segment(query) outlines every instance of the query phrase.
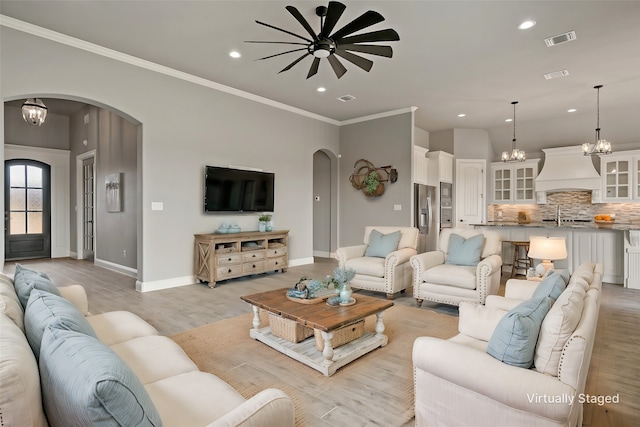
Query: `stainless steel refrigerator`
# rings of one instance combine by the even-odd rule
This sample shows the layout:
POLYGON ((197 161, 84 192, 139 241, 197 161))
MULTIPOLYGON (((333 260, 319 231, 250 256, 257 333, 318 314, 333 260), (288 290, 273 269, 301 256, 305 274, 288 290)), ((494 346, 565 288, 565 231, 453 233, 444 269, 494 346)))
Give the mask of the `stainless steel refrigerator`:
POLYGON ((415 208, 414 219, 415 225, 419 230, 418 253, 422 253, 428 251, 436 250, 439 231, 435 215, 435 209, 438 209, 437 200, 436 187, 418 184, 414 184, 414 210, 415 208))

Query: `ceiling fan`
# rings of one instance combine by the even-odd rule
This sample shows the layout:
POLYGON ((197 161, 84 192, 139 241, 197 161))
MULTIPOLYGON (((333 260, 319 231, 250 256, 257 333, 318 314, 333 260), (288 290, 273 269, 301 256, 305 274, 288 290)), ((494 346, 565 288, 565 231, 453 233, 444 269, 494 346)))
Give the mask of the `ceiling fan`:
POLYGON ((256 23, 296 37, 306 42, 258 41, 246 41, 250 43, 266 43, 300 45, 304 47, 283 52, 257 59, 262 60, 299 51, 307 51, 278 73, 287 71, 308 56, 313 56, 314 60, 308 72, 307 79, 311 77, 317 73, 321 59, 326 57, 338 79, 348 71, 338 59, 336 55, 354 64, 367 72, 372 68, 373 62, 351 52, 358 52, 391 58, 393 49, 389 46, 366 44, 361 43, 399 41, 399 34, 394 29, 387 29, 352 35, 353 33, 383 21, 384 17, 379 13, 371 10, 364 13, 360 16, 333 33, 332 32, 347 6, 338 1, 329 1, 328 7, 322 6, 317 7, 315 11, 320 20, 320 31, 317 35, 311 26, 294 5, 285 7, 303 27, 311 37, 302 36, 257 20, 256 23))

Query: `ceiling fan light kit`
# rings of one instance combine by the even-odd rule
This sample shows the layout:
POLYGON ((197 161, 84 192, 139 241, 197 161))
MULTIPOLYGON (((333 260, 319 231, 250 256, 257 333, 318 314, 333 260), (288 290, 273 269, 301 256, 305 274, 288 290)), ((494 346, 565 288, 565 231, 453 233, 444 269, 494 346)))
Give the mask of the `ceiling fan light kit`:
POLYGON ((610 142, 600 137, 599 114, 599 90, 604 86, 600 85, 593 86, 597 91, 597 121, 595 143, 584 143, 582 146, 583 154, 591 156, 597 156, 610 154, 612 151, 610 142))
POLYGON ((372 69, 373 61, 353 53, 355 52, 391 58, 393 53, 390 46, 363 43, 398 41, 400 36, 394 29, 386 29, 351 35, 361 30, 384 21, 384 17, 377 12, 369 10, 335 32, 333 30, 346 8, 344 4, 333 0, 326 6, 318 6, 315 11, 320 20, 320 32, 316 34, 310 24, 294 6, 287 6, 286 10, 301 24, 310 37, 302 36, 257 20, 256 23, 292 36, 305 41, 305 43, 300 42, 264 41, 247 41, 247 43, 264 43, 302 45, 303 47, 260 58, 257 60, 263 60, 287 54, 307 50, 304 54, 282 69, 280 73, 290 69, 309 55, 314 58, 307 75, 307 79, 315 75, 318 71, 321 59, 327 59, 338 79, 348 71, 337 57, 338 56, 368 72, 372 69))

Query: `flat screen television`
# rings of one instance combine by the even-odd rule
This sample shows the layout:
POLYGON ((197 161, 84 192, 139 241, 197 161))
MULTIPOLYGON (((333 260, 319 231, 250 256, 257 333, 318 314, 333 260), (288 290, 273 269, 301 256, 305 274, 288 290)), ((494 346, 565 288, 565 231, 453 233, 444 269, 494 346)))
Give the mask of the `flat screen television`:
POLYGON ((204 212, 274 212, 274 184, 275 180, 274 173, 250 170, 246 170, 212 166, 205 166, 204 199, 204 212))

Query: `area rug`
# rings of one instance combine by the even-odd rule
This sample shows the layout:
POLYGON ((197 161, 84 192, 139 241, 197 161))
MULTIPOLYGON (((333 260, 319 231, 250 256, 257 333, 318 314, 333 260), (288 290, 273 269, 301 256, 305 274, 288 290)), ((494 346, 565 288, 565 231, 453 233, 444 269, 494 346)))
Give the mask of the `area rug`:
MULTIPOLYGON (((421 336, 448 338, 457 333, 458 317, 418 308, 396 305, 384 312, 385 334, 390 338, 387 346, 375 350, 340 369, 330 377, 326 377, 319 372, 249 337, 253 314, 248 314, 213 323, 171 336, 179 344, 198 366, 200 370, 214 374, 229 384, 247 399, 267 388, 278 388, 290 396, 294 404, 296 416, 296 426, 397 426, 412 425, 414 416, 412 350, 414 340, 421 336)), ((375 316, 370 316, 365 323, 365 330, 375 331, 375 316)), ((268 325, 267 314, 263 312, 262 325, 268 325)))

